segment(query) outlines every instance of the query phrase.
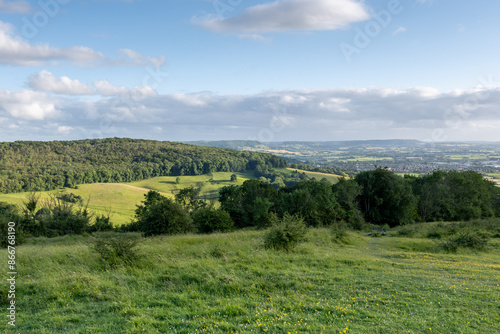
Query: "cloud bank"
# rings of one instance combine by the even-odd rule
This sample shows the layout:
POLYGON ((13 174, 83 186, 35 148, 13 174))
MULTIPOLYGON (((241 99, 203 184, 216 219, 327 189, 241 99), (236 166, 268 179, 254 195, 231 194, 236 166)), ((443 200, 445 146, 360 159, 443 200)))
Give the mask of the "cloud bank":
POLYGON ((132 50, 124 49, 118 51, 119 58, 111 58, 107 57, 102 53, 87 47, 81 46, 75 46, 67 48, 59 48, 44 44, 34 45, 27 42, 16 36, 15 29, 11 24, 0 21, 0 64, 15 66, 37 66, 47 64, 55 64, 62 61, 68 62, 73 65, 82 66, 145 66, 150 64, 156 67, 162 66, 165 61, 164 57, 160 58, 146 57, 132 50))
POLYGON ((252 95, 216 95, 210 92, 159 95, 145 87, 129 89, 113 85, 105 80, 92 83, 94 87, 65 77, 57 78, 43 72, 32 78, 32 88, 36 88, 37 79, 44 78, 51 84, 51 92, 30 90, 17 92, 0 90, 0 140, 20 139, 97 138, 118 136, 164 140, 234 139, 273 140, 335 140, 412 138, 429 141, 458 140, 497 140, 500 127, 500 116, 498 112, 500 97, 500 87, 479 87, 474 89, 443 92, 430 88, 416 87, 406 89, 380 88, 321 90, 297 90, 268 92, 252 95), (103 97, 96 99, 89 99, 84 96, 54 95, 53 92, 74 93, 85 93, 90 89, 103 97))
POLYGON ((58 78, 48 71, 44 70, 29 77, 28 86, 34 90, 62 95, 98 95, 108 97, 125 96, 131 98, 131 99, 157 95, 157 93, 152 87, 148 86, 129 88, 122 86, 118 86, 111 83, 107 80, 97 80, 92 83, 93 87, 77 80, 64 76, 58 78))
POLYGON ((0 13, 26 14, 30 12, 31 11, 31 7, 29 3, 28 2, 23 0, 13 1, 0 0, 0 13))
POLYGON ((212 31, 234 34, 240 34, 249 35, 267 33, 291 31, 330 30, 334 30, 346 27, 350 24, 366 20, 370 18, 367 10, 362 2, 351 0, 278 0, 273 2, 254 6, 246 9, 237 16, 229 18, 212 17, 196 18, 192 18, 192 23, 212 31))

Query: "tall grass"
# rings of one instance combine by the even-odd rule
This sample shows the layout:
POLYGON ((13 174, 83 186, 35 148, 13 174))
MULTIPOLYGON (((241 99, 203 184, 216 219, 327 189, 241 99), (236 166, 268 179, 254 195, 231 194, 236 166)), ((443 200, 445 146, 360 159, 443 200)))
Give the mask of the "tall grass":
MULTIPOLYGON (((32 240, 17 249, 19 274, 17 287, 18 325, 13 332, 5 328, 4 333, 248 333, 433 333, 494 333, 500 320, 498 309, 500 250, 498 239, 492 239, 491 251, 487 253, 449 254, 423 252, 409 249, 425 239, 399 238, 369 238, 347 231, 350 244, 336 244, 329 229, 309 229, 307 240, 288 252, 278 252, 261 247, 266 231, 241 231, 225 234, 168 236, 141 239, 135 251, 140 257, 134 265, 103 266, 101 256, 93 250, 92 237, 75 236, 32 240)), ((110 233, 97 233, 95 237, 106 238, 110 233)), ((0 258, 6 258, 6 251, 0 250, 0 258)))

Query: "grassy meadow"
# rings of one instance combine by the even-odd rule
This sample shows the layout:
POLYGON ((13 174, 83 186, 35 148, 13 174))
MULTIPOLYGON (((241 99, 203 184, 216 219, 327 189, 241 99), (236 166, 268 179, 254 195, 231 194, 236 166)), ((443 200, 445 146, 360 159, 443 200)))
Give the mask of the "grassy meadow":
POLYGON ((294 171, 298 171, 300 173, 305 173, 308 177, 313 178, 320 180, 324 178, 326 179, 333 184, 337 183, 339 178, 341 178, 344 176, 326 173, 316 172, 307 171, 298 169, 290 168, 285 168, 287 169, 283 169, 279 170, 279 171, 290 174, 294 171))
MULTIPOLYGON (((212 173, 212 176, 207 175, 193 176, 180 176, 180 184, 176 184, 176 176, 162 177, 158 177, 141 181, 129 183, 106 183, 78 185, 78 189, 68 189, 40 192, 42 201, 52 195, 57 195, 62 192, 71 193, 82 197, 86 203, 89 198, 89 209, 96 214, 107 214, 108 210, 111 214, 111 220, 113 224, 118 226, 130 222, 134 216, 136 205, 140 203, 144 199, 144 195, 150 190, 154 190, 159 192, 166 196, 173 196, 181 189, 192 186, 196 188, 201 187, 201 196, 206 199, 217 198, 219 189, 228 185, 240 185, 246 180, 250 178, 250 175, 245 173, 235 173, 238 177, 238 182, 231 182, 230 178, 233 173, 229 172, 212 173)), ((0 194, 0 202, 5 202, 13 204, 22 205, 26 198, 26 193, 16 193, 12 194, 0 194)))
MULTIPOLYGON (((418 236, 401 238, 406 232, 390 231, 388 236, 372 237, 366 232, 359 233, 349 232, 344 243, 338 243, 329 229, 309 229, 307 240, 288 253, 263 249, 262 244, 265 231, 241 231, 225 234, 165 236, 145 239, 132 233, 126 236, 138 238, 137 253, 139 257, 133 265, 108 266, 92 248, 93 238, 106 238, 111 234, 32 239, 17 248, 18 269, 17 294, 18 320, 16 330, 3 329, 3 333, 33 333, 42 334, 67 333, 357 333, 496 333, 500 320, 500 239, 492 238, 485 252, 460 251, 453 255, 439 250, 436 241, 418 236)), ((6 293, 2 291, 1 308, 5 309, 6 293)), ((2 248, 0 258, 7 259, 7 253, 2 248)))

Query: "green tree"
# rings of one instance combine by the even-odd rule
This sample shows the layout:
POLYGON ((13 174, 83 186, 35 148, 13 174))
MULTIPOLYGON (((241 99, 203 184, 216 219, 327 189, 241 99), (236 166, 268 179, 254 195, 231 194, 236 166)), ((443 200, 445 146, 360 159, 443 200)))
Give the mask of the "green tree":
POLYGON ((435 171, 435 172, 416 178, 411 179, 413 190, 418 198, 418 213, 422 221, 453 220, 469 220, 477 218, 486 218, 498 215, 498 205, 496 202, 500 189, 490 181, 484 179, 481 174, 471 171, 435 171))
POLYGON ((233 182, 237 182, 237 175, 236 174, 232 174, 231 177, 230 181, 233 182))
POLYGON ((139 231, 143 232, 144 236, 149 236, 165 234, 173 234, 186 233, 193 230, 192 219, 185 209, 180 205, 154 191, 149 191, 146 195, 142 205, 138 205, 135 214, 135 223, 139 231))
POLYGON ((199 194, 200 194, 200 190, 193 187, 188 187, 179 191, 175 196, 175 202, 185 208, 189 212, 193 212, 191 211, 197 210, 206 206, 206 202, 198 198, 199 194))
POLYGON ((247 180, 240 186, 231 186, 222 188, 219 194, 219 200, 222 209, 229 213, 237 228, 250 227, 264 227, 269 224, 268 215, 269 211, 274 204, 277 197, 277 192, 272 186, 258 180, 247 180))
POLYGON ((331 186, 328 182, 324 182, 313 180, 299 181, 294 187, 282 189, 279 193, 279 196, 276 207, 277 212, 282 216, 286 213, 293 215, 297 214, 302 217, 308 226, 326 226, 331 225, 341 220, 342 214, 341 209, 336 199, 331 186))
POLYGON ((362 213, 360 209, 358 200, 356 199, 361 195, 362 191, 361 186, 351 179, 347 180, 344 178, 340 178, 338 183, 334 184, 332 187, 333 192, 342 210, 342 219, 352 228, 357 230, 361 230, 365 225, 365 221, 362 213))
POLYGON ((196 211, 192 215, 194 224, 198 231, 198 232, 203 233, 226 232, 231 231, 234 227, 234 223, 231 218, 228 212, 212 207, 207 207, 196 211))
POLYGON ((388 224, 392 227, 407 223, 413 222, 416 215, 417 205, 417 201, 412 191, 410 184, 403 178, 386 169, 378 168, 377 169, 360 173, 356 176, 355 181, 362 187, 362 191, 359 196, 360 206, 366 220, 374 224, 381 225, 388 224))

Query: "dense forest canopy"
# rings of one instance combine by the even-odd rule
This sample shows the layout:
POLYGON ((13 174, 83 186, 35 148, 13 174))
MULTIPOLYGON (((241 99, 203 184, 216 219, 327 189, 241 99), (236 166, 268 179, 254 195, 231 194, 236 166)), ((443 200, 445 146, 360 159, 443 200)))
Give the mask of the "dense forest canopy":
POLYGON ((207 174, 211 172, 242 172, 252 170, 286 167, 285 160, 270 154, 251 152, 244 152, 218 148, 197 146, 178 143, 119 138, 71 141, 36 142, 32 141, 6 142, 0 143, 0 193, 52 190, 61 187, 73 187, 78 184, 84 184, 104 182, 130 182, 159 176, 192 175, 207 174))

